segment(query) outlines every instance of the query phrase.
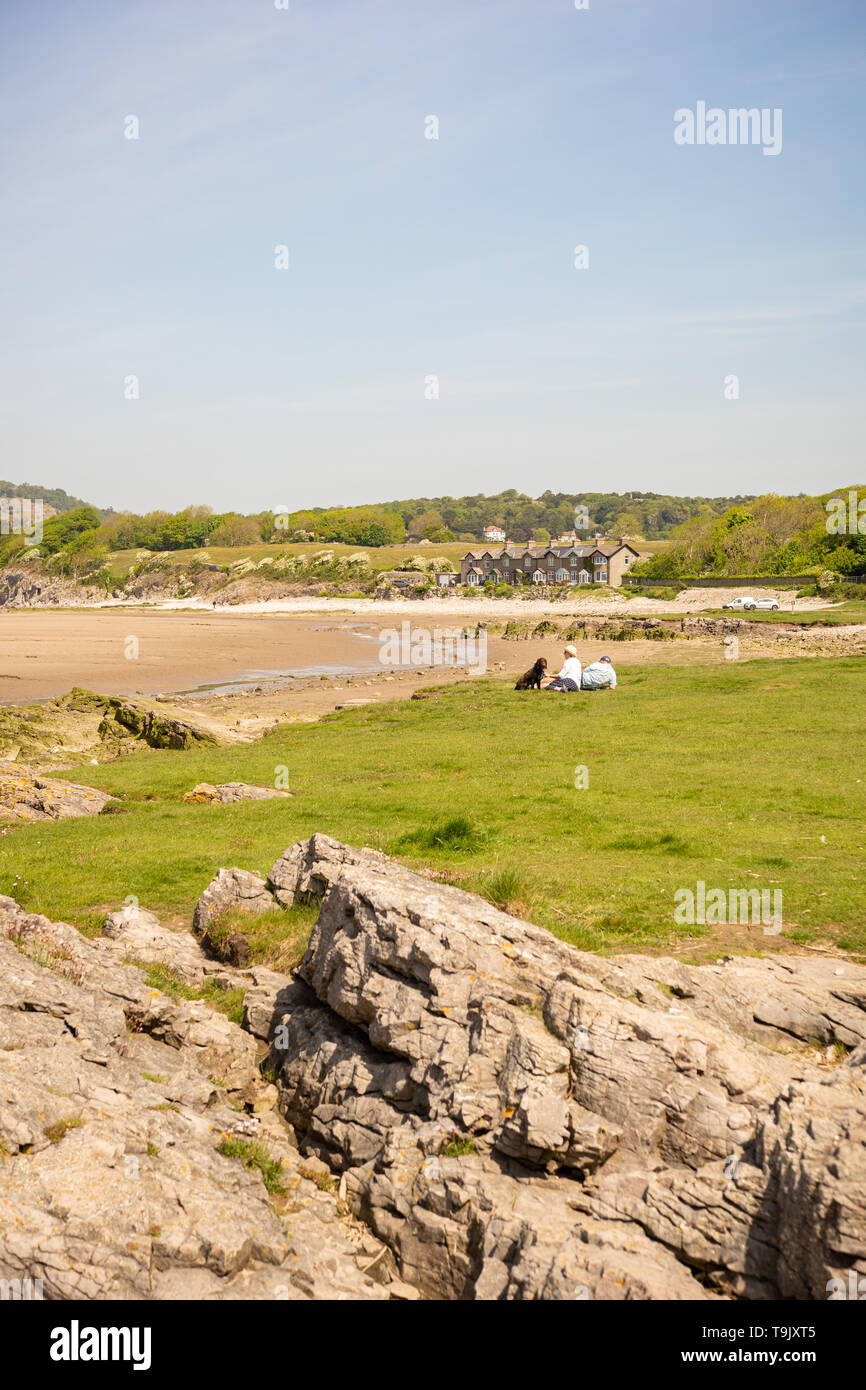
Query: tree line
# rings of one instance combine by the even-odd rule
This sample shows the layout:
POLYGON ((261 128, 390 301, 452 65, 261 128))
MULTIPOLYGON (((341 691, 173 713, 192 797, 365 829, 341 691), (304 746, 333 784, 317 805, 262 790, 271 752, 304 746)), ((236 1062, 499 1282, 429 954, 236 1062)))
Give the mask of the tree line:
MULTIPOLYGON (((858 490, 845 488, 817 497, 786 497, 769 494, 732 507, 716 518, 694 517, 675 530, 670 547, 635 566, 633 575, 655 579, 721 575, 795 575, 831 571, 841 575, 866 573, 866 517, 849 505, 849 494, 858 490), (838 519, 843 513, 837 502, 845 502, 843 523, 838 519)), ((866 500, 866 488, 859 493, 866 500)))

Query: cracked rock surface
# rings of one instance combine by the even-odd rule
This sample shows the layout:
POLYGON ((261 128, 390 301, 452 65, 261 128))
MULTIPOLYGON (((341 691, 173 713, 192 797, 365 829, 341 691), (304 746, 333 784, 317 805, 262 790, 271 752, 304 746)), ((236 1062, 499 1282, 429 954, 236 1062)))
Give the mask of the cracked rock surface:
MULTIPOLYGON (((151 914, 128 910, 111 916, 109 937, 89 942, 71 927, 27 914, 8 898, 0 900, 0 1278, 39 1280, 48 1299, 384 1299, 393 1264, 389 1251, 338 1204, 333 1182, 300 1157, 293 1133, 273 1108, 276 1092, 259 1076, 260 1047, 251 1035, 202 1002, 176 1002, 147 985, 140 970, 123 962, 124 932, 134 931, 140 951, 151 914), (276 1166, 282 1193, 269 1196, 259 1169, 218 1151, 225 1140, 257 1145, 276 1166)), ((169 932, 153 920, 154 953, 166 952, 163 937, 175 935, 187 964, 194 939, 169 932)), ((201 961, 202 978, 214 962, 201 961)))
POLYGON ((378 853, 316 835, 287 849, 267 877, 221 869, 198 905, 203 922, 232 902, 260 911, 316 899, 321 906, 303 961, 293 978, 265 968, 233 969, 208 958, 195 936, 169 930, 136 905, 110 915, 97 941, 0 901, 0 1277, 42 1278, 47 1297, 479 1299, 825 1299, 830 1281, 866 1275, 866 968, 841 960, 799 956, 737 957, 698 967, 659 957, 586 955, 472 895, 413 873, 378 853), (244 989, 243 1028, 199 998, 173 998, 150 986, 137 961, 162 965, 192 992, 244 989), (218 1151, 227 1142, 261 1144, 285 1191, 268 1194, 259 1169, 218 1151))
POLYGON ((827 1298, 827 1281, 866 1270, 866 968, 844 962, 789 956, 734 958, 706 967, 631 955, 605 960, 578 951, 478 898, 316 835, 285 853, 269 877, 283 901, 320 895, 322 907, 296 981, 278 988, 263 982, 247 995, 248 1024, 270 1046, 282 1110, 304 1146, 329 1163, 352 1207, 393 1250, 402 1276, 432 1296, 469 1298, 827 1298))

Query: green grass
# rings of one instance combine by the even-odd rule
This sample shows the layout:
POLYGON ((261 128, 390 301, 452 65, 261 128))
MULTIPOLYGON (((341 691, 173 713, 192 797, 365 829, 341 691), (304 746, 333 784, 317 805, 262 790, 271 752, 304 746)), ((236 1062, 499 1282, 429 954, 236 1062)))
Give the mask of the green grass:
POLYGON ((289 910, 279 908, 252 915, 235 908, 224 911, 209 924, 209 934, 217 944, 235 933, 243 933, 248 941, 251 964, 266 964, 287 973, 296 967, 302 959, 312 926, 318 914, 317 904, 296 904, 289 910))
POLYGON ((525 870, 518 866, 507 864, 493 870, 483 878, 478 890, 487 900, 502 910, 518 915, 530 915, 535 899, 535 892, 531 877, 525 870))
POLYGON ((466 815, 459 815, 431 824, 420 826, 397 837, 389 847, 390 852, 396 853, 440 851, 474 853, 482 848, 487 837, 485 832, 466 815))
MULTIPOLYGON (((862 865, 866 840, 866 776, 863 765, 866 661, 854 658, 733 661, 721 667, 657 666, 626 671, 615 695, 569 697, 513 693, 510 681, 489 678, 443 689, 436 699, 346 709, 312 725, 286 725, 255 745, 179 752, 150 751, 103 766, 78 765, 69 775, 123 797, 130 814, 18 826, 0 839, 0 893, 10 893, 17 873, 28 881, 15 891, 27 908, 94 929, 130 893, 152 911, 188 914, 217 868, 232 865, 265 873, 290 843, 320 830, 358 846, 389 849, 402 840, 402 859, 476 892, 503 869, 532 876, 532 919, 577 946, 591 950, 693 949, 696 939, 715 930, 673 924, 673 892, 703 880, 708 886, 783 889, 785 930, 804 942, 828 935, 846 948, 866 954, 862 865), (291 801, 248 802, 216 808, 182 803, 181 794, 198 780, 270 783, 278 764, 289 766, 295 795, 291 801), (589 789, 574 788, 577 765, 588 768, 589 789), (442 829, 462 818, 464 838, 442 829)), ((246 918, 258 960, 288 941, 296 951, 310 925, 308 920, 275 914, 259 924, 246 918)), ((740 950, 774 948, 785 942, 744 926, 730 929, 740 950)))
MULTIPOLYGON (((189 986, 168 968, 160 964, 131 961, 130 963, 139 965, 144 972, 146 981, 151 988, 167 995, 176 1002, 181 999, 189 1001, 204 1001, 225 1014, 230 1020, 239 1024, 243 1018, 244 989, 224 989, 214 981, 209 981, 201 988, 189 986)), ((142 1073, 147 1079, 155 1079, 142 1073)))
POLYGON ((218 1146, 218 1151, 224 1156, 231 1158, 240 1158, 248 1169, 258 1169, 262 1174, 266 1190, 273 1195, 284 1193, 286 1189, 282 1179, 282 1170, 280 1162, 273 1159, 264 1145, 257 1141, 231 1137, 225 1137, 218 1146))

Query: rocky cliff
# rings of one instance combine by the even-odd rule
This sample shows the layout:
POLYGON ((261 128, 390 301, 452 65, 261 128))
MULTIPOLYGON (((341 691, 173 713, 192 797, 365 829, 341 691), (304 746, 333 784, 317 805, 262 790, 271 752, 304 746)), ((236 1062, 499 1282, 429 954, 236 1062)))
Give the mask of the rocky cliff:
POLYGON ((199 925, 237 897, 252 911, 315 897, 322 906, 295 979, 264 971, 228 971, 205 958, 195 940, 133 910, 96 943, 3 904, 6 936, 0 1009, 1 1191, 9 1218, 0 1223, 0 1272, 46 1278, 56 1296, 271 1297, 275 1280, 302 1296, 410 1296, 458 1299, 827 1299, 830 1280, 866 1273, 866 968, 839 960, 798 956, 742 957, 700 967, 640 955, 603 959, 583 953, 457 889, 434 883, 380 856, 317 835, 288 849, 265 880, 224 870, 201 900, 199 925), (215 977, 245 992, 242 1029, 200 1003, 175 1003, 146 985, 130 958, 163 962, 193 984, 215 977), (301 1190, 295 1214, 274 1210, 257 1172, 218 1152, 226 1136, 257 1117, 269 1151, 301 1190), (76 960, 74 980, 21 953, 36 927, 48 941, 60 934, 76 960), (290 1282, 296 1257, 310 1274, 306 1285, 290 1282), (118 1181, 130 1156, 137 1159, 136 1178, 118 1181), (51 1141, 73 1113, 84 1122, 51 1141), (265 1051, 266 1086, 255 1068, 265 1051))

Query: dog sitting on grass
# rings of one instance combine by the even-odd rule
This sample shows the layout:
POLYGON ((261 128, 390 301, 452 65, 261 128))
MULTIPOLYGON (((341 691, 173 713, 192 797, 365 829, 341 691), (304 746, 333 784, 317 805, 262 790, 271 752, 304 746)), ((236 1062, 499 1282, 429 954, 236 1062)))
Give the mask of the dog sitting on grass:
POLYGON ((547 669, 547 660, 542 657, 537 659, 533 666, 522 675, 515 684, 515 690, 541 689, 541 683, 547 669))

